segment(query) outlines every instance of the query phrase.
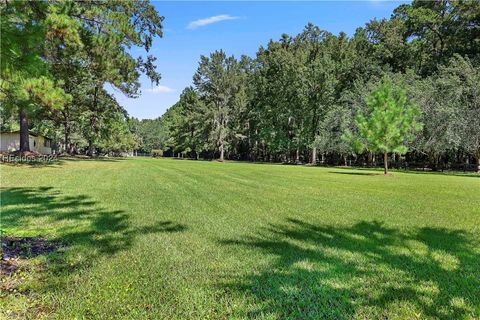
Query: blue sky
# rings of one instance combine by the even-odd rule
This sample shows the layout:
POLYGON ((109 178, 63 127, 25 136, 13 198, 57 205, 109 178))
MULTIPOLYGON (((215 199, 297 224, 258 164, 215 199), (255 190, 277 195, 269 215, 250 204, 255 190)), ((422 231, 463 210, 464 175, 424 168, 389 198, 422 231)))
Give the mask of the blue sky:
MULTIPOLYGON (((333 1, 311 2, 200 2, 176 2, 158 1, 153 3, 159 13, 164 16, 164 36, 155 40, 151 53, 157 57, 158 70, 163 74, 159 87, 153 87, 146 78, 141 78, 142 90, 141 98, 129 99, 120 93, 110 90, 131 115, 141 119, 159 117, 172 105, 177 101, 183 89, 192 84, 192 77, 197 67, 200 55, 207 55, 217 49, 222 49, 228 54, 238 56, 245 54, 254 57, 259 45, 266 45, 270 39, 279 39, 282 33, 297 35, 309 21, 335 34, 343 31, 352 36, 357 27, 362 26, 372 18, 389 18, 393 10, 403 1, 391 1, 371 0, 369 1, 333 1)), ((142 54, 141 49, 131 49, 134 55, 142 54)))

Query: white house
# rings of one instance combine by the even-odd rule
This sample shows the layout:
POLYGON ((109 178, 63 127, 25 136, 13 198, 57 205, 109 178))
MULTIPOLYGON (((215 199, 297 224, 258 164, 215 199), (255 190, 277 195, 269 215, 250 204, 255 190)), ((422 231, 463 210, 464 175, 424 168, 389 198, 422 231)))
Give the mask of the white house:
MULTIPOLYGON (((47 138, 47 137, 29 132, 29 143, 30 151, 39 153, 44 154, 52 154, 51 145, 51 139, 47 138)), ((20 144, 20 131, 16 131, 12 132, 0 132, 0 139, 1 141, 0 146, 0 152, 11 152, 19 150, 20 144)))

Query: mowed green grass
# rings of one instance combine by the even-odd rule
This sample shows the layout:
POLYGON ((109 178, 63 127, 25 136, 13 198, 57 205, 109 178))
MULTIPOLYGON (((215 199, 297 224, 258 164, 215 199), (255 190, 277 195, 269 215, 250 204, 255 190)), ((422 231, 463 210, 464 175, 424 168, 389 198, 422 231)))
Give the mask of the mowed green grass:
POLYGON ((65 245, 58 252, 33 258, 37 272, 27 272, 17 294, 2 294, 0 305, 4 317, 76 319, 352 319, 478 319, 480 315, 480 180, 478 176, 395 172, 391 176, 371 175, 379 172, 352 169, 154 159, 129 159, 98 161, 64 161, 60 164, 45 167, 1 166, 2 210, 1 230, 8 235, 45 237, 62 241, 65 245))

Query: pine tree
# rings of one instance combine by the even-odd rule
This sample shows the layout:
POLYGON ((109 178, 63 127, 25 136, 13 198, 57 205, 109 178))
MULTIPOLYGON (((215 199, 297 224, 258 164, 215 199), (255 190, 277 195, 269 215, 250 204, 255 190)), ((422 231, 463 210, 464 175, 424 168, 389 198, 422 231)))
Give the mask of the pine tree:
POLYGON ((405 154, 408 150, 406 143, 414 139, 414 133, 421 128, 421 124, 416 120, 419 113, 418 107, 408 102, 405 90, 395 87, 388 77, 384 77, 377 87, 371 93, 367 98, 368 112, 364 114, 360 113, 356 118, 356 124, 358 128, 358 137, 354 137, 351 133, 347 134, 347 139, 352 141, 356 149, 366 149, 372 152, 382 152, 384 156, 384 173, 388 174, 388 153, 405 154))

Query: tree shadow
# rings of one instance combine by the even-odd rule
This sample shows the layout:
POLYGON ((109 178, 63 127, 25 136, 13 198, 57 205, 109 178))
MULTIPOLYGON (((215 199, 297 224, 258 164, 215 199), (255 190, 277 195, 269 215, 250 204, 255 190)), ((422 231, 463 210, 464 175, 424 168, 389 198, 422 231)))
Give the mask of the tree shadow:
POLYGON ((235 279, 226 279, 224 286, 251 296, 261 307, 244 316, 268 315, 275 318, 314 319, 389 318, 395 315, 406 318, 414 316, 422 318, 455 319, 479 316, 480 294, 480 257, 478 239, 464 231, 438 228, 423 228, 406 231, 387 227, 378 221, 369 222, 363 221, 351 226, 344 227, 316 225, 294 219, 289 219, 283 224, 272 224, 253 236, 219 242, 225 246, 244 246, 272 259, 271 264, 246 276, 235 279), (412 313, 402 315, 403 311, 412 313))
MULTIPOLYGON (((480 175, 473 172, 451 171, 426 171, 410 169, 389 168, 389 173, 400 173, 426 175, 452 176, 461 177, 480 178, 480 175)), ((351 170, 356 172, 343 172, 333 171, 329 173, 347 174, 370 175, 383 175, 383 168, 377 167, 365 167, 367 168, 359 167, 343 167, 335 166, 334 169, 345 170, 351 170), (369 173, 361 172, 363 171, 369 171, 369 173), (371 172, 371 171, 376 171, 379 173, 371 172)))
MULTIPOLYGON (((112 210, 104 209, 87 195, 78 195, 74 196, 64 195, 57 189, 52 187, 40 187, 36 188, 0 188, 1 200, 1 216, 2 234, 7 230, 15 230, 16 235, 9 232, 8 236, 15 236, 19 233, 44 237, 51 241, 62 243, 61 249, 52 255, 48 270, 54 274, 62 272, 68 277, 83 268, 91 265, 99 258, 111 255, 121 251, 127 250, 133 246, 137 237, 150 234, 180 232, 186 230, 186 226, 172 221, 162 221, 152 222, 142 226, 133 225, 129 214, 121 210, 112 210), (81 253, 82 258, 74 263, 68 262, 69 256, 81 253)), ((44 282, 44 289, 48 288, 48 284, 44 282)), ((57 290, 59 284, 55 283, 57 290)))
POLYGON ((409 170, 401 170, 397 169, 392 172, 406 173, 411 174, 426 175, 430 175, 449 176, 462 177, 475 178, 480 179, 480 175, 478 173, 471 171, 464 172, 458 171, 433 171, 409 170))
POLYGON ((62 156, 59 158, 65 161, 76 162, 80 161, 97 162, 122 162, 132 157, 98 157, 78 156, 62 156))
POLYGON ((40 161, 29 161, 7 162, 1 162, 2 167, 3 166, 18 167, 39 168, 58 168, 65 164, 65 161, 61 159, 57 158, 56 158, 52 160, 40 161))
POLYGON ((0 162, 2 166, 3 165, 13 167, 43 168, 59 168, 64 165, 68 162, 78 162, 82 161, 93 162, 109 163, 116 162, 121 162, 126 160, 129 158, 119 157, 96 157, 92 158, 88 157, 62 156, 54 157, 50 159, 45 160, 39 157, 39 160, 25 161, 12 161, 10 162, 6 161, 0 162))
POLYGON ((329 171, 329 173, 338 174, 347 175, 351 175, 368 176, 385 176, 385 174, 381 173, 363 172, 345 172, 329 171))

